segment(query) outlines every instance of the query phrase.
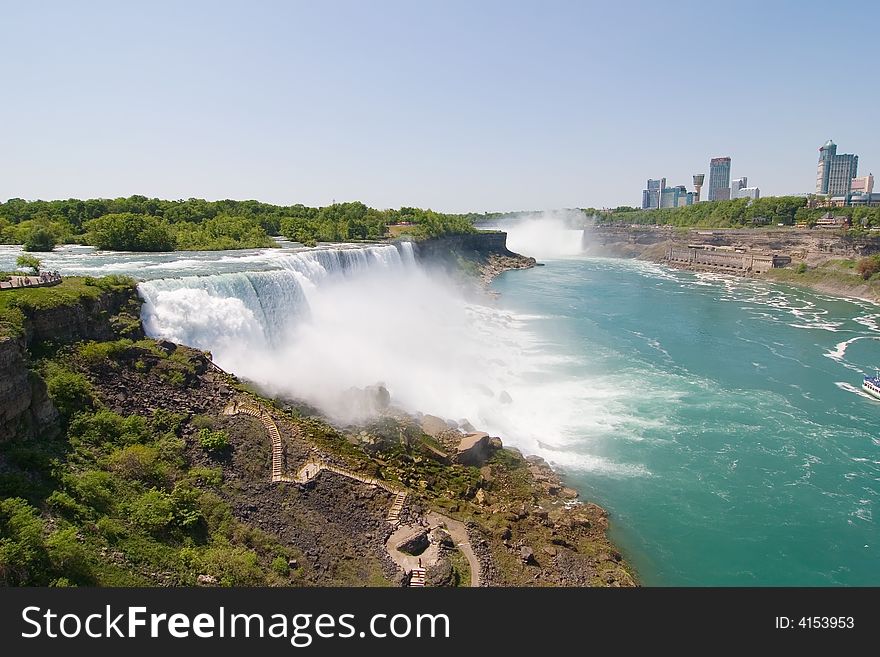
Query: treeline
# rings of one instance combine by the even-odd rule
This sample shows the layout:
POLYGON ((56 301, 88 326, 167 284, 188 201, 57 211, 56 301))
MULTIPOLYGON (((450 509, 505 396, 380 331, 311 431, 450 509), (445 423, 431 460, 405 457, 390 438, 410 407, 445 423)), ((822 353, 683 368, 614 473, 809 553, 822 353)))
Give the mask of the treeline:
POLYGON ((813 226, 821 216, 830 211, 836 216, 846 215, 852 219, 854 228, 880 227, 880 208, 855 207, 833 208, 807 208, 807 198, 791 196, 766 197, 755 200, 739 199, 728 201, 702 202, 691 206, 645 210, 623 206, 610 210, 584 209, 586 213, 595 217, 597 221, 604 223, 650 224, 687 227, 728 228, 768 225, 775 226, 779 224, 792 225, 801 221, 813 226))
POLYGON ((272 237, 281 236, 309 245, 322 241, 381 239, 388 235, 388 225, 406 225, 405 232, 417 238, 473 231, 473 215, 456 215, 406 207, 395 210, 376 210, 358 202, 342 203, 316 208, 301 205, 281 206, 252 201, 188 199, 172 201, 136 196, 126 198, 108 199, 37 201, 12 199, 0 204, 0 244, 24 244, 28 251, 49 251, 58 243, 83 243, 103 249, 132 251, 211 250, 270 247, 276 245, 272 237))

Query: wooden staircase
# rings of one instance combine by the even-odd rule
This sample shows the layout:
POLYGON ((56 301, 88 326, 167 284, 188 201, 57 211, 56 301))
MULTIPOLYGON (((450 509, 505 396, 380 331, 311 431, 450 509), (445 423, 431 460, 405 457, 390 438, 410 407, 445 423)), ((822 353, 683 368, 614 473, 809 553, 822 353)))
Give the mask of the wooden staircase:
POLYGON ((425 587, 426 575, 426 569, 421 567, 415 567, 410 574, 409 587, 425 587))
POLYGON ((324 469, 357 481, 380 488, 394 495, 391 506, 386 517, 389 523, 396 524, 400 521, 400 517, 407 495, 407 491, 375 478, 365 476, 350 470, 319 461, 312 461, 303 465, 293 477, 283 474, 283 444, 279 430, 271 415, 259 406, 250 402, 241 402, 235 401, 224 410, 224 414, 231 415, 242 413, 257 418, 265 428, 270 438, 272 457, 271 482, 284 482, 305 483, 313 479, 324 469))
POLYGON ((388 513, 386 519, 389 523, 396 524, 399 522, 401 513, 406 499, 407 493, 404 489, 396 492, 388 513))

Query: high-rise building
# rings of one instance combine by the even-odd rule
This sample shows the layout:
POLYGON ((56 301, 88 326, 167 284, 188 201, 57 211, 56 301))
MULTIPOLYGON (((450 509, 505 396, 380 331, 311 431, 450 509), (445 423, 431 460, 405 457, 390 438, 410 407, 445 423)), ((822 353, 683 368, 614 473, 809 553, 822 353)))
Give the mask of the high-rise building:
POLYGON ((754 200, 760 198, 760 191, 758 187, 746 187, 740 188, 737 192, 737 198, 748 198, 754 200))
POLYGON ((845 196, 851 193, 852 180, 857 177, 858 163, 858 156, 851 154, 838 154, 836 145, 829 139, 819 150, 819 158, 817 170, 816 193, 831 196, 845 196))
POLYGON ((666 187, 662 190, 660 198, 660 208, 675 208, 693 204, 693 193, 689 193, 684 185, 666 187))
POLYGON ((730 197, 730 175, 731 157, 719 157, 710 159, 710 161, 708 201, 723 200, 728 200, 730 197))
POLYGON ((851 179, 851 194, 869 194, 873 193, 874 181, 873 175, 869 173, 868 175, 851 179))
POLYGON ((666 178, 659 179, 648 179, 646 187, 643 191, 642 204, 642 209, 655 209, 660 207, 662 193, 666 186, 666 178))
POLYGON ((732 200, 740 197, 739 192, 744 189, 748 186, 747 181, 747 177, 743 177, 735 179, 731 182, 730 193, 730 199, 732 200))

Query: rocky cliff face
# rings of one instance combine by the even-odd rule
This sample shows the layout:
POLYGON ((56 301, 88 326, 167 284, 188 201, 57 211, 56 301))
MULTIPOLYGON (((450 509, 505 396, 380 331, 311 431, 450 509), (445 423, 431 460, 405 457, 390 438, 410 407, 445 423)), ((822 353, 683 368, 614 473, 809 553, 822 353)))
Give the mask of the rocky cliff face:
MULTIPOLYGON (((49 308, 25 311, 24 335, 12 337, 0 337, 0 443, 16 437, 28 438, 53 435, 59 430, 58 413, 48 396, 44 381, 32 368, 31 355, 28 348, 33 345, 64 344, 87 340, 110 340, 118 338, 120 317, 128 315, 130 327, 137 319, 140 302, 133 288, 125 291, 108 291, 96 299, 84 297, 76 303, 49 308)), ((141 330, 138 322, 135 333, 141 330)))
POLYGON ((78 303, 33 311, 27 313, 25 328, 27 344, 50 342, 58 344, 66 344, 86 340, 103 341, 117 339, 119 330, 116 317, 125 310, 129 310, 128 314, 138 318, 140 302, 135 289, 121 291, 107 291, 96 299, 84 297, 78 303))
POLYGON ((56 431, 57 412, 48 398, 43 381, 28 369, 28 358, 23 339, 14 338, 1 338, 0 343, 0 443, 20 435, 31 436, 56 431))
POLYGON ((418 256, 423 259, 441 259, 446 258, 453 254, 472 255, 487 257, 494 254, 512 257, 517 255, 508 249, 506 245, 507 233, 500 231, 495 232, 484 232, 456 235, 450 235, 432 238, 416 243, 418 256))
POLYGON ((856 258, 880 252, 880 237, 870 236, 856 236, 821 229, 803 230, 789 228, 740 230, 728 229, 695 229, 685 230, 663 227, 598 226, 586 231, 584 235, 584 248, 589 252, 653 259, 662 259, 666 245, 685 246, 689 244, 724 246, 791 256, 796 261, 801 260, 814 264, 832 258, 856 258))

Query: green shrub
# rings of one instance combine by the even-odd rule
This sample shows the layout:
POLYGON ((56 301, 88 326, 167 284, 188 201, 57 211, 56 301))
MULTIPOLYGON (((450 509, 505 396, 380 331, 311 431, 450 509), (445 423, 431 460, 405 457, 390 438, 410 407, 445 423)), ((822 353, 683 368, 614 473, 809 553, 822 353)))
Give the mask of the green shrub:
POLYGON ((175 524, 182 528, 189 528, 200 522, 203 518, 199 504, 200 491, 186 484, 179 483, 175 486, 171 496, 174 502, 174 510, 173 515, 175 524))
POLYGON ((75 414, 91 409, 95 403, 95 398, 93 386, 85 376, 53 364, 46 369, 45 379, 49 395, 65 422, 69 421, 75 414))
POLYGON ((198 429, 213 429, 215 425, 215 420, 211 416, 205 415, 195 415, 191 420, 191 424, 198 429))
POLYGON ((109 456, 109 467, 116 473, 126 479, 135 480, 144 480, 155 479, 160 476, 160 460, 159 451, 154 447, 141 444, 134 444, 116 450, 109 456))
POLYGON ((197 441, 202 448, 209 451, 220 451, 229 447, 229 438, 226 432, 222 431, 212 431, 206 428, 202 428, 197 434, 197 441))
POLYGON ((123 523, 118 520, 105 516, 96 521, 96 527, 99 533, 105 537, 109 541, 114 541, 125 534, 125 527, 123 523))
POLYGON ((153 532, 164 530, 174 521, 175 503, 171 495, 156 489, 152 489, 143 494, 130 504, 130 516, 133 522, 147 530, 153 532))
POLYGON ((802 262, 797 265, 795 272, 798 274, 802 274, 806 273, 808 268, 807 267, 806 263, 802 262))
POLYGON ((42 266, 42 263, 40 259, 32 255, 24 254, 18 257, 16 261, 16 266, 22 268, 28 268, 33 270, 34 274, 38 274, 42 266))
POLYGON ((124 338, 117 341, 105 342, 89 342, 84 344, 79 347, 79 355, 86 363, 93 366, 112 363, 126 356, 129 350, 134 345, 131 339, 124 338))
POLYGON ((218 487, 222 482, 222 469, 207 467, 197 466, 190 469, 187 475, 188 480, 196 484, 212 487, 218 487))
POLYGON ((36 509, 20 498, 0 499, 0 584, 7 586, 17 586, 35 583, 46 562, 46 553, 43 538, 44 524, 36 509))
POLYGON ((242 547, 234 547, 226 545, 218 545, 205 551, 202 560, 202 566, 206 572, 218 578, 220 584, 224 586, 252 586, 264 584, 264 577, 259 565, 257 553, 242 547))
POLYGON ((112 506, 116 498, 116 481, 110 473, 103 470, 86 470, 76 475, 66 478, 65 482, 75 494, 78 499, 90 507, 100 510, 105 510, 112 506))
POLYGON ((277 556, 271 563, 271 567, 274 572, 280 576, 284 577, 288 576, 290 572, 290 568, 288 564, 288 560, 281 556, 277 556))
POLYGON ((71 528, 61 529, 52 533, 46 541, 46 545, 50 559, 55 569, 65 574, 65 580, 72 580, 87 584, 91 579, 91 574, 85 550, 80 542, 75 528, 71 528))
POLYGON ((86 517, 90 514, 88 508, 80 504, 67 492, 56 490, 46 499, 47 505, 55 511, 71 518, 86 517))

